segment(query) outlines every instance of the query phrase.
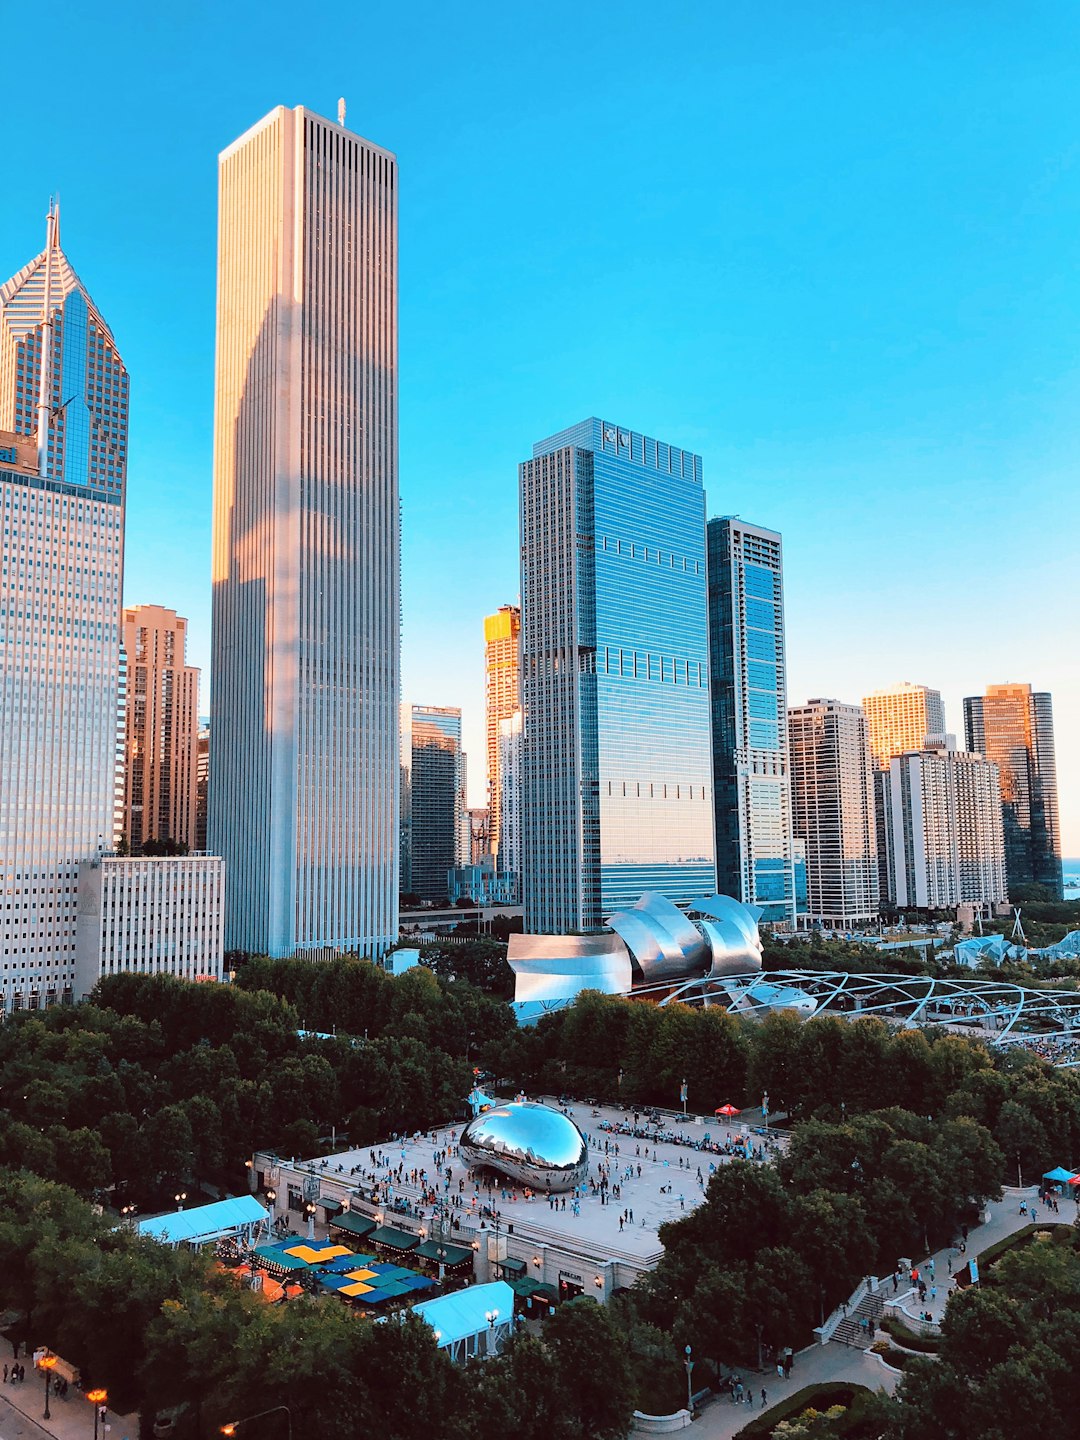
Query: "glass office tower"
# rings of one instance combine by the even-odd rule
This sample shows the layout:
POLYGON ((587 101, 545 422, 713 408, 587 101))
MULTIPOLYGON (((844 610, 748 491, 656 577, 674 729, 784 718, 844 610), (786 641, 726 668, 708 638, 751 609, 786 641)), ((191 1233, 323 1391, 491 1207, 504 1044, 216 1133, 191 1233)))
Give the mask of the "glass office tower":
POLYGON ((678 904, 711 895, 715 888, 709 707, 704 504, 700 456, 593 417, 533 446, 533 458, 520 466, 522 566, 522 681, 524 712, 524 928, 541 933, 596 930, 614 909, 632 905, 645 890, 658 890, 678 904))
POLYGON ((1029 684, 988 685, 986 695, 964 698, 964 714, 967 747, 999 765, 1007 881, 1010 887, 1035 884, 1043 887, 1056 899, 1062 899, 1063 888, 1053 720, 1051 695, 1046 692, 1033 692, 1029 684))
POLYGON ((36 1008, 73 996, 78 867, 114 841, 118 715, 121 701, 120 629, 128 423, 128 374, 109 328, 61 248, 58 210, 50 211, 45 249, 0 289, 0 889, 6 900, 0 908, 0 991, 5 1009, 36 1008))
POLYGON ((402 744, 410 751, 408 791, 401 799, 408 805, 407 825, 408 841, 403 847, 402 893, 414 893, 424 900, 445 902, 448 894, 448 872, 460 863, 460 835, 463 821, 464 761, 461 745, 461 711, 456 707, 410 706, 407 735, 403 726, 402 744))
POLYGON ((796 905, 787 725, 782 543, 779 533, 729 517, 720 517, 708 522, 708 590, 712 737, 718 890, 762 910, 762 922, 785 927, 794 926, 796 905))

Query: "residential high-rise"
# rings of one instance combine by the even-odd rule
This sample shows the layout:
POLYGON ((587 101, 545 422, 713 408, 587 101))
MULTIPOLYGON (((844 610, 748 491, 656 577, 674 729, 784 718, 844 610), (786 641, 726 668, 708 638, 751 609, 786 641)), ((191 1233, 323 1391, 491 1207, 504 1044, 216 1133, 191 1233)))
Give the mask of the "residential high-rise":
POLYGON ((0 910, 0 993, 4 1009, 35 1008, 73 997, 78 867, 80 862, 113 845, 116 814, 116 755, 120 689, 120 627, 128 423, 128 375, 111 332, 60 246, 59 210, 50 210, 44 250, 0 288, 0 891, 6 899, 0 910))
POLYGON ((710 672, 717 881, 718 891, 762 909, 762 921, 787 928, 794 925, 796 911, 787 722, 782 543, 779 533, 744 522, 736 516, 711 519, 707 526, 710 672))
POLYGON ((401 875, 403 893, 414 893, 424 900, 444 901, 448 894, 448 873, 463 863, 461 856, 462 830, 469 825, 468 813, 463 806, 463 756, 461 746, 461 711, 457 708, 412 705, 409 723, 411 756, 409 786, 409 873, 401 875))
POLYGON ((874 692, 864 697, 862 703, 867 722, 872 756, 876 768, 887 769, 892 756, 923 750, 931 739, 945 736, 945 716, 941 693, 924 685, 905 682, 874 692))
POLYGON ((499 758, 499 729, 501 722, 520 710, 520 609, 512 605, 505 605, 484 620, 485 652, 485 699, 488 808, 490 813, 490 851, 498 863, 500 840, 501 776, 499 758))
POLYGON ((197 849, 198 725, 199 670, 185 664, 187 622, 173 611, 153 604, 124 608, 122 630, 127 672, 127 711, 125 733, 124 837, 132 855, 140 854, 146 841, 173 841, 189 850, 197 849))
POLYGON ((929 748, 892 757, 887 771, 883 772, 890 903, 898 909, 948 909, 964 902, 991 905, 1006 900, 1005 857, 997 766, 977 755, 946 748, 929 748))
POLYGON ((1033 692, 1029 684, 988 685, 986 695, 964 699, 966 741, 968 749, 982 754, 997 764, 1000 776, 1006 867, 1009 888, 1034 884, 1044 887, 1054 898, 1062 899, 1063 889, 1052 705, 1050 693, 1033 692))
POLYGON ((306 109, 277 107, 220 156, 213 569, 213 755, 209 799, 209 845, 226 861, 226 948, 286 955, 348 949, 372 955, 397 939, 399 787, 398 718, 400 604, 397 427, 397 320, 396 158, 306 109))
POLYGON ((889 903, 894 889, 890 866, 891 837, 887 816, 890 805, 887 776, 891 759, 906 752, 921 751, 932 743, 946 744, 944 708, 940 692, 923 685, 903 682, 865 696, 862 702, 868 725, 871 751, 875 772, 875 816, 879 873, 879 892, 882 905, 889 903))
POLYGON ((464 860, 465 864, 478 866, 491 857, 491 817, 488 807, 467 809, 467 814, 469 823, 470 839, 469 853, 464 860))
POLYGON ((878 912, 879 900, 873 777, 866 719, 861 707, 827 699, 813 699, 788 711, 794 833, 806 846, 807 916, 810 923, 833 928, 844 928, 874 920, 878 912))
POLYGON ((596 931, 611 911, 631 908, 644 891, 657 890, 678 904, 711 895, 715 889, 709 707, 704 502, 700 456, 594 417, 534 445, 532 459, 520 465, 523 713, 524 717, 524 928, 537 932, 596 931))

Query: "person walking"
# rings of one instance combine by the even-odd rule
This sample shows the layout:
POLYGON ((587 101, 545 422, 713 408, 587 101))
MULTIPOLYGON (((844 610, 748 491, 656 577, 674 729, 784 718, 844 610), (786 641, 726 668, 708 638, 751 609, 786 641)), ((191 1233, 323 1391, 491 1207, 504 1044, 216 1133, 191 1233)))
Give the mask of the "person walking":
POLYGON ((776 1370, 778 1379, 785 1379, 784 1364, 782 1359, 778 1359, 776 1363, 776 1370))
POLYGON ((761 1390, 760 1407, 763 1411, 767 1405, 767 1393, 764 1387, 761 1390))

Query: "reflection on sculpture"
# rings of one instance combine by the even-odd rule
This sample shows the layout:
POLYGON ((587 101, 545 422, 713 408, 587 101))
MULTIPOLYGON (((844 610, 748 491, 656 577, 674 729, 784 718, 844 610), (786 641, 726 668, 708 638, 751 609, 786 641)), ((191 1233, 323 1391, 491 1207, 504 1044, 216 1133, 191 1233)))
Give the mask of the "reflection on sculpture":
POLYGON ((511 935, 507 959, 516 977, 514 1009, 520 1022, 530 1023, 546 1012, 570 1005, 582 990, 595 990, 608 994, 628 994, 635 989, 682 982, 699 977, 724 978, 761 972, 763 950, 756 925, 762 911, 723 895, 696 902, 689 916, 657 892, 646 892, 634 907, 611 914, 607 933, 589 936, 511 935))
POLYGON ((516 1101, 487 1109, 469 1121, 462 1132, 458 1147, 460 1156, 469 1166, 487 1166, 544 1194, 570 1190, 587 1179, 589 1164, 586 1142, 574 1122, 561 1112, 536 1102, 516 1101))

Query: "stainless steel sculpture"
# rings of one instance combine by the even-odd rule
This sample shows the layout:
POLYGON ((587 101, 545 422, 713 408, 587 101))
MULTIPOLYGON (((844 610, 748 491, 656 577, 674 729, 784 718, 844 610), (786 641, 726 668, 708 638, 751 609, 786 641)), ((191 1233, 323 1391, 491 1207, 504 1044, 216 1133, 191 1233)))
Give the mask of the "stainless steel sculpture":
POLYGON ((712 959, 710 974, 714 976, 740 975, 761 970, 763 949, 757 923, 762 911, 757 907, 749 906, 726 896, 715 895, 712 899, 696 903, 696 909, 701 917, 700 923, 708 941, 712 959))
POLYGON ((685 979, 697 969, 704 974, 709 962, 706 941, 702 934, 670 900, 656 892, 646 892, 630 910, 614 912, 606 923, 625 942, 634 962, 634 978, 636 982, 651 983, 667 979, 685 979))
POLYGON ((489 1167, 541 1193, 554 1193, 570 1190, 587 1179, 589 1162, 586 1142, 574 1122, 559 1111, 535 1102, 515 1101, 482 1112, 467 1123, 459 1140, 459 1155, 468 1165, 489 1167))

